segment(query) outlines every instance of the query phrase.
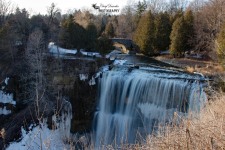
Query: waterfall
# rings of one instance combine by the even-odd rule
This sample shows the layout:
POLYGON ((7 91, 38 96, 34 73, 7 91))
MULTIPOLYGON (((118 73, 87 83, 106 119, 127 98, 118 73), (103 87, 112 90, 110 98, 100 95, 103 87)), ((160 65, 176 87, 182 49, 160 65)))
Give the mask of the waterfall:
POLYGON ((122 67, 116 67, 109 71, 104 72, 99 80, 99 102, 94 120, 94 138, 96 147, 103 145, 119 145, 123 143, 133 143, 139 139, 137 138, 143 138, 152 132, 157 125, 167 123, 171 121, 175 112, 180 116, 184 116, 188 114, 188 112, 198 112, 206 99, 206 95, 203 91, 201 81, 203 77, 199 75, 193 75, 183 72, 166 69, 151 67, 141 67, 138 69, 121 66, 122 67))

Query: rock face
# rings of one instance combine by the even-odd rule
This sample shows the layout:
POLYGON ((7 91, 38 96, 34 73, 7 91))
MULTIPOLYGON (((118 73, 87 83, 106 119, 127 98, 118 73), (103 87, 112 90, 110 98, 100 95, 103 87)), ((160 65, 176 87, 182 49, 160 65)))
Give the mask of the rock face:
POLYGON ((62 70, 53 70, 54 74, 49 72, 49 85, 51 85, 50 89, 55 90, 55 97, 60 92, 64 97, 68 97, 69 101, 71 102, 72 106, 73 117, 71 123, 71 132, 77 132, 81 133, 83 132, 87 132, 91 130, 92 123, 97 103, 97 89, 96 85, 90 85, 90 81, 95 74, 103 65, 108 64, 108 62, 103 59, 77 59, 73 60, 64 60, 61 62, 62 66, 62 70))
POLYGON ((97 94, 97 89, 96 85, 92 85, 91 87, 87 81, 81 81, 77 80, 74 84, 74 88, 72 89, 70 94, 72 106, 73 108, 73 116, 71 130, 73 132, 86 132, 90 130, 91 128, 92 123, 95 110, 96 106, 97 94))

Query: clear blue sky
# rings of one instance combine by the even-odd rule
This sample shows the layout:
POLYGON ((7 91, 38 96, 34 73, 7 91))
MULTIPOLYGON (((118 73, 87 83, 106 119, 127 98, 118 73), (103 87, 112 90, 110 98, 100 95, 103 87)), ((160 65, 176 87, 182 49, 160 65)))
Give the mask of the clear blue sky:
MULTIPOLYGON (((52 4, 50 3, 55 3, 57 7, 61 9, 62 11, 62 13, 66 13, 68 9, 75 9, 73 8, 79 9, 83 9, 83 8, 87 9, 91 9, 95 10, 92 8, 92 4, 98 3, 96 4, 98 5, 102 4, 106 5, 110 4, 113 5, 117 5, 121 8, 127 4, 127 0, 10 0, 11 2, 20 8, 25 8, 32 13, 37 14, 37 13, 46 14, 47 10, 47 6, 48 7, 52 4)), ((136 0, 132 0, 134 1, 136 0)))

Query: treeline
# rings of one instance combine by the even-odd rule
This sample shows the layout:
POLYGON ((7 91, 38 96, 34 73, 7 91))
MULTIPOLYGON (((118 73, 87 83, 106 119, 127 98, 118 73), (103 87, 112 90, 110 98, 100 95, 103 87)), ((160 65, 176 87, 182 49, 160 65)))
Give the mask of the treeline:
MULTIPOLYGON (((222 58, 224 57, 222 47, 218 45, 222 40, 217 39, 222 36, 222 28, 225 19, 225 15, 223 12, 225 5, 224 0, 212 0, 208 1, 202 0, 195 0, 191 2, 183 0, 157 0, 146 1, 144 0, 137 3, 131 2, 121 10, 121 15, 106 15, 102 14, 94 15, 88 11, 76 11, 72 14, 73 18, 73 23, 82 27, 87 30, 87 27, 91 25, 95 28, 93 37, 101 37, 110 38, 115 37, 132 39, 139 47, 141 52, 147 55, 156 55, 165 50, 170 50, 170 53, 175 57, 180 57, 184 56, 185 52, 191 52, 207 54, 213 59, 222 58)), ((98 50, 96 47, 96 42, 93 42, 89 47, 98 50)), ((68 43, 65 38, 64 44, 68 43)), ((90 31, 86 36, 90 36, 90 31)), ((88 42, 97 40, 87 40, 88 42)), ((82 41, 85 43, 85 40, 79 40, 82 41)), ((87 46, 90 44, 83 44, 87 46)))
POLYGON ((181 57, 186 52, 192 51, 209 53, 212 58, 216 58, 216 51, 220 58, 223 58, 224 51, 223 44, 224 38, 223 29, 225 17, 224 11, 225 3, 223 0, 195 0, 191 2, 184 0, 154 0, 134 2, 130 1, 128 5, 124 7, 119 15, 94 14, 89 10, 74 10, 67 14, 62 15, 59 8, 54 4, 48 7, 46 15, 35 15, 31 16, 27 10, 17 8, 16 10, 12 10, 8 2, 4 0, 1 0, 1 4, 0 8, 2 13, 0 15, 0 40, 1 38, 0 51, 9 52, 11 58, 14 58, 15 54, 15 45, 21 45, 24 50, 26 47, 29 35, 37 29, 42 30, 46 44, 51 41, 55 42, 59 45, 66 48, 75 48, 80 49, 82 48, 95 51, 99 51, 105 53, 112 48, 112 44, 109 38, 117 37, 118 38, 128 38, 133 40, 139 47, 141 52, 147 55, 154 55, 159 53, 164 50, 170 50, 170 53, 176 57, 181 57))

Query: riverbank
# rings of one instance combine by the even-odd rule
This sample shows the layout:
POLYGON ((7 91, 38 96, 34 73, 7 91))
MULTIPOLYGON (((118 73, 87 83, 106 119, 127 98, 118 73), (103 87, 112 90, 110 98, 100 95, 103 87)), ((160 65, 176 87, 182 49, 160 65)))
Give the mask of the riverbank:
POLYGON ((207 76, 223 75, 224 74, 224 70, 220 64, 211 60, 199 60, 195 59, 181 58, 173 58, 166 56, 158 56, 154 59, 161 61, 175 66, 180 67, 190 72, 198 72, 203 74, 207 76))

